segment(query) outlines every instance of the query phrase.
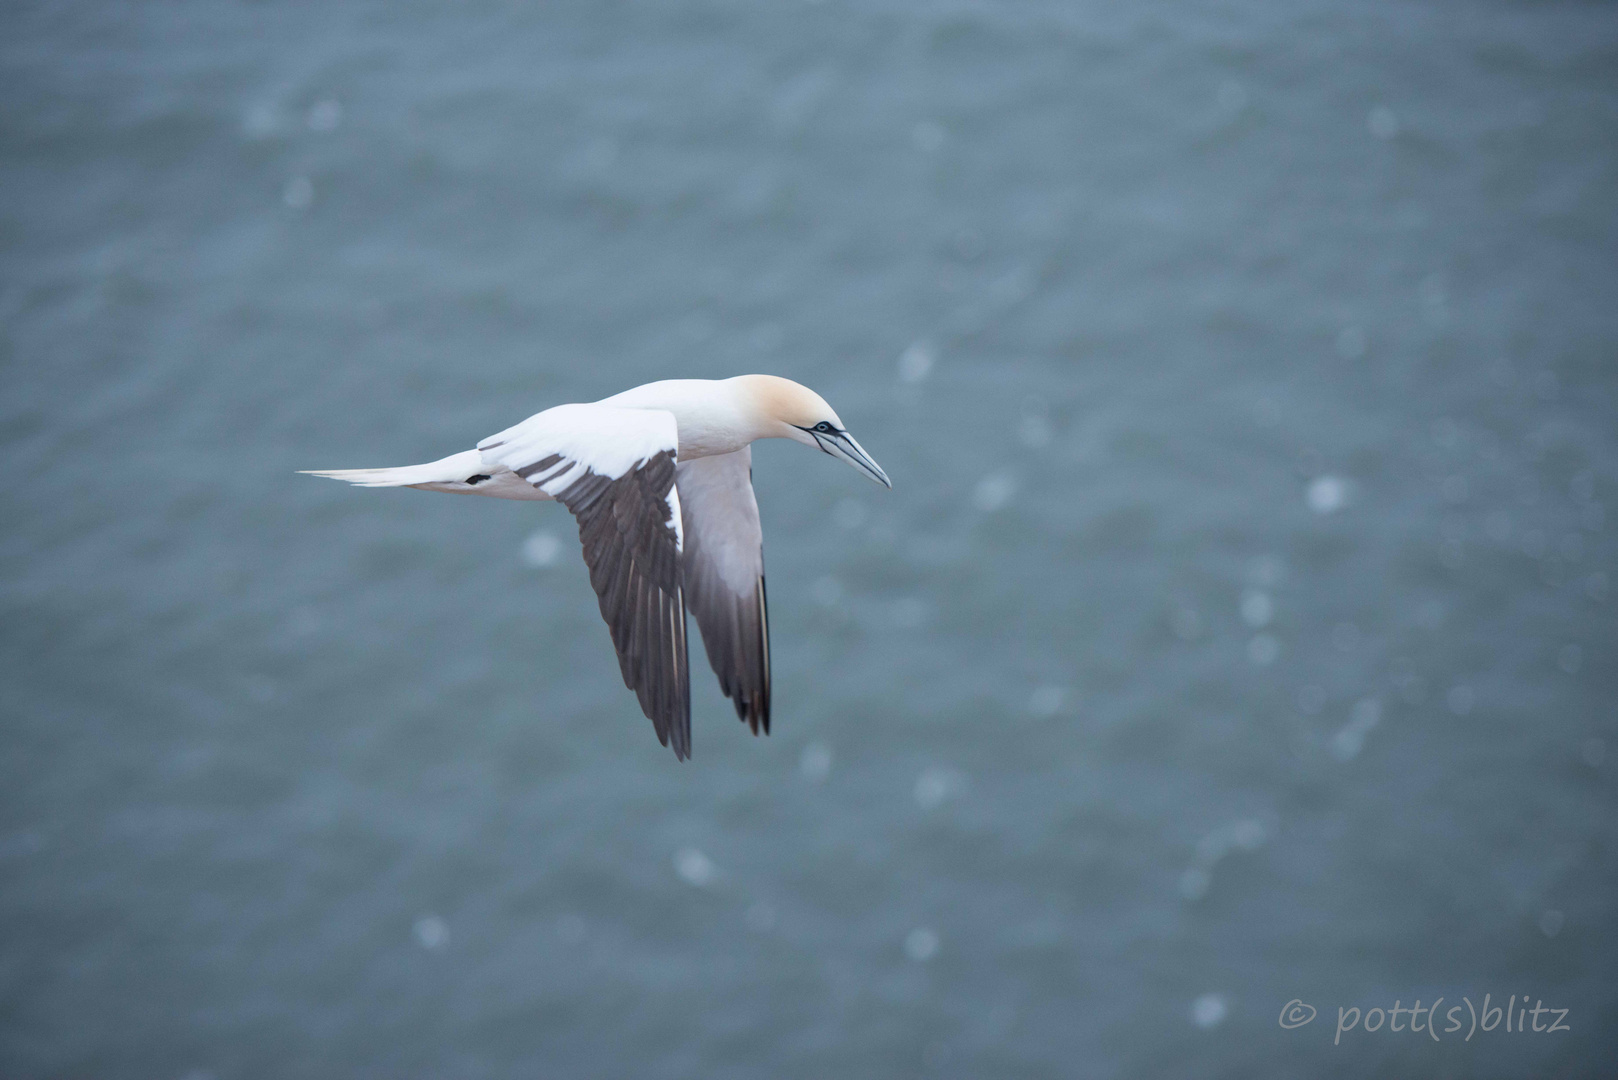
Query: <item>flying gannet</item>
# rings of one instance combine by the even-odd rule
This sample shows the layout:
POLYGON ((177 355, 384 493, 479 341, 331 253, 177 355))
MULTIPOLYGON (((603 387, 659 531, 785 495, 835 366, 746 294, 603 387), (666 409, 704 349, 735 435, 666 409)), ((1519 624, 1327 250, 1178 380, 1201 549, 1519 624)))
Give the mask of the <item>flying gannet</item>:
POLYGON ((671 380, 649 383, 594 403, 554 406, 478 443, 477 447, 427 464, 406 467, 308 472, 368 487, 402 487, 512 499, 561 502, 577 520, 585 560, 628 687, 634 690, 661 743, 683 760, 690 755, 690 702, 686 630, 686 606, 694 613, 721 689, 754 733, 770 730, 770 652, 760 518, 751 480, 751 442, 766 438, 788 438, 838 457, 890 489, 891 481, 818 394, 788 379, 767 375, 745 375, 725 380, 671 380))

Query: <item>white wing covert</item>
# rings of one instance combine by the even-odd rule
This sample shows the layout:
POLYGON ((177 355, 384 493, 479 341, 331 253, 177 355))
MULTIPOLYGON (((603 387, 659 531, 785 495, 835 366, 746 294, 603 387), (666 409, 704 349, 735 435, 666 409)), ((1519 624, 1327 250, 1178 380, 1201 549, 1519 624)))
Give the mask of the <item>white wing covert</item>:
POLYGON ((597 404, 572 404, 549 409, 481 442, 477 449, 489 466, 502 466, 568 508, 577 520, 583 553, 602 614, 609 627, 626 685, 633 690, 662 743, 683 759, 690 755, 690 702, 684 591, 681 579, 681 556, 684 540, 680 495, 676 484, 678 433, 675 417, 668 411, 624 408, 597 404))

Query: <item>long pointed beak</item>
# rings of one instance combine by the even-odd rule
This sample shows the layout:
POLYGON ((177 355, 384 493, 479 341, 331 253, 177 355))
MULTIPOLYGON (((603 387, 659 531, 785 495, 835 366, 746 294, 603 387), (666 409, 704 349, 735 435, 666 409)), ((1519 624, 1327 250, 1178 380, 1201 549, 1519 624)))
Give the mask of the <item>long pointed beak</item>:
POLYGON ((824 435, 817 432, 811 432, 823 450, 835 457, 842 459, 875 481, 891 489, 892 483, 885 472, 853 437, 846 432, 824 435))

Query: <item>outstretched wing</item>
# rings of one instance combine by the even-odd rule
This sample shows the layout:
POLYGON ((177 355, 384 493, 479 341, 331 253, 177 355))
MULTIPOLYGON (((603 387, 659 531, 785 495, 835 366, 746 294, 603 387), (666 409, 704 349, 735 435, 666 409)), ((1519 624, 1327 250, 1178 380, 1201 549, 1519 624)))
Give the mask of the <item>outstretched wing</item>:
POLYGON ((562 504, 575 516, 592 584, 615 645, 626 686, 634 690, 661 743, 684 759, 690 756, 690 704, 684 593, 681 586, 682 517, 676 478, 678 435, 674 415, 665 411, 588 404, 553 407, 478 444, 484 460, 505 467, 562 504))
POLYGON ((710 663, 726 696, 732 699, 739 717, 755 732, 770 730, 770 651, 760 518, 751 480, 750 446, 736 452, 679 462, 675 471, 684 527, 683 568, 687 600, 700 628, 710 663))

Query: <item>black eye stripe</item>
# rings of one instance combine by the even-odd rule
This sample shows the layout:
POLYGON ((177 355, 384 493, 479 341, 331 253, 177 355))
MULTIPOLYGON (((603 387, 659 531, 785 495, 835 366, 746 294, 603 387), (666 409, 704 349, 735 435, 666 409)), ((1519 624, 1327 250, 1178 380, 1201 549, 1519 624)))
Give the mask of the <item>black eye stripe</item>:
POLYGON ((811 426, 800 426, 799 429, 817 437, 821 435, 842 436, 844 432, 828 421, 823 421, 811 426))

